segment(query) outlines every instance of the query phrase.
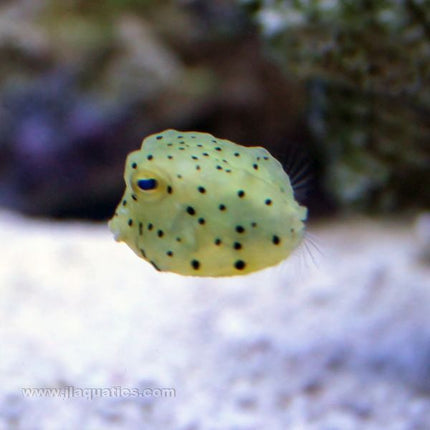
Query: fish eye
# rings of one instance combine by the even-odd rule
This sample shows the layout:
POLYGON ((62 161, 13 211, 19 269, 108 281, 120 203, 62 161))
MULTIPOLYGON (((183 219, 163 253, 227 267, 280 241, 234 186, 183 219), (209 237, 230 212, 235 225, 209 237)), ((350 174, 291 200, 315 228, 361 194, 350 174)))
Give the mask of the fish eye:
POLYGON ((153 178, 146 178, 144 179, 138 179, 137 182, 137 186, 142 190, 146 191, 151 190, 155 190, 153 189, 157 188, 158 184, 157 180, 153 178))
POLYGON ((171 182, 168 175, 158 168, 149 170, 145 168, 138 168, 131 170, 130 174, 126 179, 126 183, 135 194, 139 197, 145 199, 145 202, 156 201, 165 197, 169 194, 168 186, 171 182))

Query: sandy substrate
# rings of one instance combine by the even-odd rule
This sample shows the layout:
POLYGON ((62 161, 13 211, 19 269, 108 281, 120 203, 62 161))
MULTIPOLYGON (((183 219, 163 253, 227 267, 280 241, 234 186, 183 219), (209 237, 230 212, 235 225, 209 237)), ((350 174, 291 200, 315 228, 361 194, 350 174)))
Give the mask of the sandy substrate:
POLYGON ((0 259, 0 429, 158 429, 191 430, 311 429, 326 430, 373 429, 430 429, 430 270, 419 256, 421 244, 412 224, 386 223, 356 220, 313 227, 324 253, 315 269, 310 258, 303 253, 282 266, 244 277, 217 279, 191 278, 159 273, 132 253, 125 245, 115 243, 105 225, 42 222, 0 212, 1 251, 0 259), (54 392, 24 393, 22 388, 57 388, 54 392), (161 387, 175 390, 160 392, 161 387))

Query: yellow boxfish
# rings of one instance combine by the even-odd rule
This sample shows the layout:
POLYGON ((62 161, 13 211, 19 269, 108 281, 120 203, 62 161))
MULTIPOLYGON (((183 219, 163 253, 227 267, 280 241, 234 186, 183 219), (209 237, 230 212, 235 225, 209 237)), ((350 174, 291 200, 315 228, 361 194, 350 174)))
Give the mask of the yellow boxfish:
POLYGON ((296 201, 291 183, 281 164, 263 147, 245 147, 223 139, 219 139, 207 133, 167 130, 147 137, 143 141, 141 149, 130 153, 127 157, 124 176, 126 185, 125 192, 109 225, 117 241, 123 241, 139 256, 150 262, 157 270, 195 276, 230 276, 250 273, 279 263, 291 254, 302 240, 307 210, 296 201))

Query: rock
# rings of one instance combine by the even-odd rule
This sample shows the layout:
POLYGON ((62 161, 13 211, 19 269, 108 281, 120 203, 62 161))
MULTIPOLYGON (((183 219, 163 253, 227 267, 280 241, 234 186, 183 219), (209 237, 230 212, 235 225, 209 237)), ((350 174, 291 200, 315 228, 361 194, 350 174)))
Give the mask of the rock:
MULTIPOLYGON (((251 24, 239 6, 231 2, 216 3, 204 1, 164 4, 157 2, 109 2, 101 12, 99 3, 70 4, 43 2, 37 5, 22 1, 1 6, 0 57, 3 65, 0 81, 0 205, 34 215, 99 219, 110 217, 123 187, 123 166, 127 152, 137 148, 148 134, 169 128, 206 131, 245 145, 265 145, 280 159, 287 159, 289 143, 296 142, 305 151, 308 139, 302 120, 302 90, 289 80, 267 59, 258 39, 251 30, 251 24)), ((325 208, 324 200, 318 192, 315 201, 325 208)))
POLYGON ((315 2, 277 2, 257 1, 242 1, 260 27, 262 37, 268 48, 288 76, 293 76, 308 87, 307 107, 308 124, 312 132, 325 187, 342 208, 390 212, 404 208, 424 208, 430 206, 429 193, 420 184, 426 182, 429 159, 430 128, 427 120, 430 104, 430 88, 429 83, 430 63, 428 55, 430 44, 428 23, 430 10, 426 2, 401 0, 394 2, 376 0, 365 2, 327 0, 315 2))

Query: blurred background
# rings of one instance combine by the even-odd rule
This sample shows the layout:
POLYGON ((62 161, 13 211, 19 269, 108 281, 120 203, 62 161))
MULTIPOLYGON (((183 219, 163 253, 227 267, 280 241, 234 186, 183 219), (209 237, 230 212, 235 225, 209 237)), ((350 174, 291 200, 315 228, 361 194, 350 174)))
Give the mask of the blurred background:
POLYGON ((26 429, 319 430, 429 430, 430 416, 430 12, 430 0, 91 0, 4 0, 0 2, 0 332, 0 429, 26 429), (114 240, 106 225, 122 194, 125 156, 139 147, 144 136, 169 128, 204 131, 246 146, 264 146, 286 166, 307 166, 308 186, 297 198, 310 209, 309 231, 317 235, 317 251, 310 237, 287 264, 248 276, 223 279, 193 278, 158 272, 114 240), (174 388, 174 398, 97 395, 91 401, 84 396, 24 395, 22 388, 101 388, 114 386, 133 388, 174 388))
POLYGON ((0 16, 0 205, 29 214, 48 217, 105 219, 110 217, 123 189, 122 171, 126 154, 137 147, 146 135, 168 128, 205 131, 244 145, 263 145, 286 164, 293 154, 308 158, 312 180, 307 199, 312 215, 333 214, 337 210, 397 214, 429 207, 428 177, 430 138, 430 45, 429 34, 430 10, 428 1, 347 1, 325 0, 320 1, 184 0, 156 2, 151 0, 37 1, 1 1, 0 16))

